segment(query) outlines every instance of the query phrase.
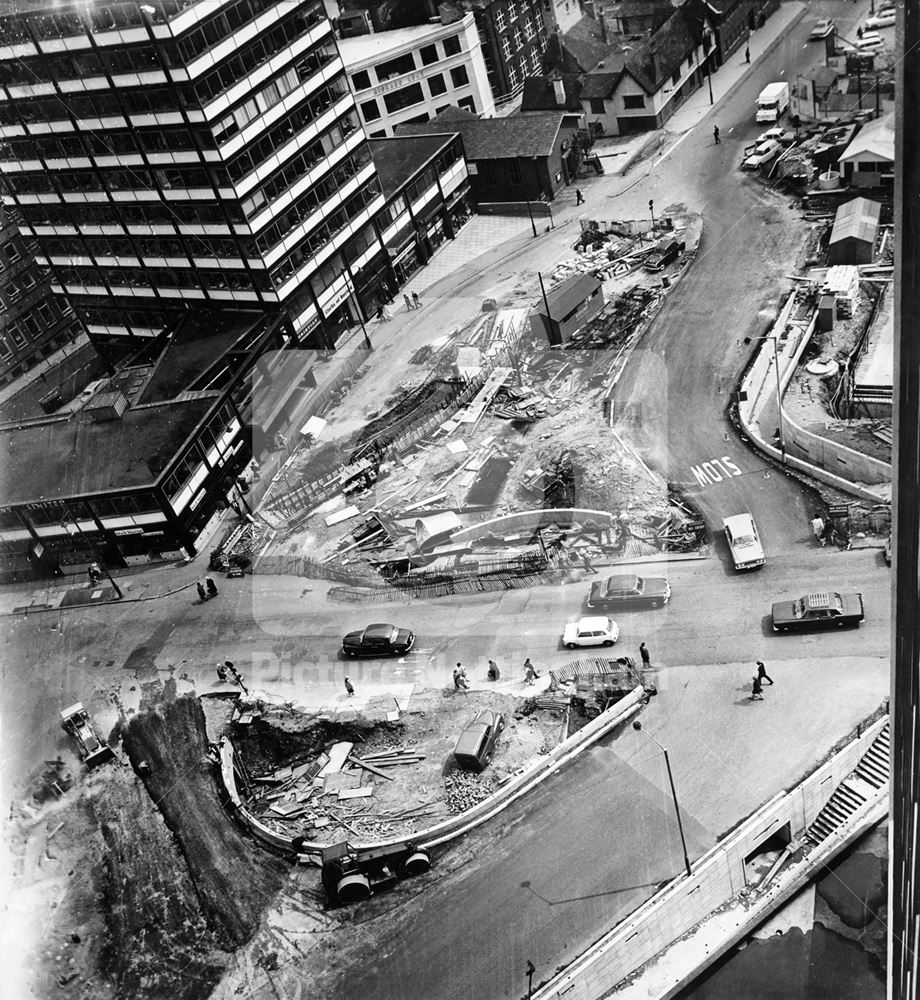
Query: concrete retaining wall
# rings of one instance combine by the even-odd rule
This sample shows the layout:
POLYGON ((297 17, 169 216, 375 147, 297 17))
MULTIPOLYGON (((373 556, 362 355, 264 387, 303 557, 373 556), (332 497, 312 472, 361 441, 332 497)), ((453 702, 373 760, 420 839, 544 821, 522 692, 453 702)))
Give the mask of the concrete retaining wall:
POLYGON ((790 791, 777 794, 696 863, 692 877, 679 876, 631 914, 567 970, 535 994, 536 1000, 598 1000, 735 896, 747 885, 744 860, 772 834, 789 822, 793 838, 801 836, 833 794, 838 785, 854 768, 889 719, 883 717, 790 791))
POLYGON ((892 469, 890 464, 850 448, 842 444, 804 429, 789 418, 784 411, 785 435, 787 453, 828 472, 837 477, 855 483, 879 484, 892 482, 892 469))
POLYGON ((535 531, 539 528, 554 524, 564 524, 576 521, 582 523, 593 522, 605 528, 618 527, 618 517, 610 512, 587 509, 563 508, 565 509, 535 509, 509 514, 467 527, 453 533, 450 539, 452 544, 473 540, 478 537, 499 532, 509 532, 521 530, 535 531))

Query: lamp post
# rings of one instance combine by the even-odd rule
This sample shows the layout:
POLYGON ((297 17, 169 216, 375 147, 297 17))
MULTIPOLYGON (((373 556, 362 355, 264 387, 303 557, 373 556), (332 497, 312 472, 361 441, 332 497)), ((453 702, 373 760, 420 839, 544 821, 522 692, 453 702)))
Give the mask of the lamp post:
POLYGON ((778 421, 779 441, 781 453, 781 461, 786 462, 785 431, 782 404, 782 397, 781 380, 779 368, 778 336, 774 334, 752 339, 762 342, 766 340, 771 340, 773 344, 773 352, 776 402, 778 413, 778 421))
MULTIPOLYGON (((95 546, 86 535, 75 518, 71 513, 67 507, 64 507, 65 513, 93 554, 95 562, 101 567, 119 600, 123 598, 123 593, 114 580, 111 575, 100 556, 95 546)), ((74 537, 70 527, 65 520, 62 525, 69 536, 74 537)))
MULTIPOLYGON (((687 876, 691 878, 692 872, 682 826, 679 806, 667 749, 653 736, 646 731, 645 733, 659 748, 663 753, 670 785, 671 794, 674 804, 678 828, 683 851, 684 862, 687 876)), ((643 731, 641 721, 635 720, 632 727, 637 731, 643 731)))
POLYGON ((537 232, 534 219, 532 212, 530 199, 528 198, 526 202, 528 214, 534 237, 537 237, 537 232))
POLYGON ((654 203, 653 199, 649 199, 649 208, 651 216, 651 238, 654 239, 655 218, 654 213, 654 203))

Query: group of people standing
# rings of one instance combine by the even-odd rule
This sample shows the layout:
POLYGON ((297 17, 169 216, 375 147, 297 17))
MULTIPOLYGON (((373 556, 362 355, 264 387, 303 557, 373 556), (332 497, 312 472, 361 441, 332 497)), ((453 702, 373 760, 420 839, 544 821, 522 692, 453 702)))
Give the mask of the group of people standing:
MULTIPOLYGON (((389 321, 392 317, 392 313, 389 307, 394 302, 394 296, 392 291, 387 284, 383 284, 380 288, 380 293, 379 304, 376 315, 377 320, 381 322, 389 321)), ((404 300, 408 310, 413 310, 421 308, 421 303, 420 298, 417 292, 403 294, 404 300)))

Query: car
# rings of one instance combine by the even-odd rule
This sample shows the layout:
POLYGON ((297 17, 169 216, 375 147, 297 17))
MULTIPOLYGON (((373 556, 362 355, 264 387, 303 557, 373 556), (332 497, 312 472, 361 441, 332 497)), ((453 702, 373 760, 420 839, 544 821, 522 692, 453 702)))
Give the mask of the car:
POLYGON ((458 765, 462 768, 479 772, 483 771, 491 761, 498 738, 505 725, 504 717, 501 713, 487 710, 481 713, 461 733, 454 750, 454 757, 458 765))
POLYGON ((872 30, 894 26, 896 23, 896 13, 892 8, 884 11, 878 10, 876 14, 867 18, 864 24, 864 30, 872 30))
POLYGON ((375 623, 367 626, 363 629, 350 632, 344 636, 342 643, 343 653, 348 656, 369 655, 369 656, 404 655, 414 646, 415 635, 411 630, 397 627, 391 624, 375 623))
POLYGON ((856 45, 856 51, 860 53, 875 53, 886 47, 886 43, 878 33, 865 33, 862 38, 857 40, 856 45))
POLYGON ((756 144, 753 148, 749 147, 745 152, 745 158, 742 163, 742 169, 749 170, 756 170, 768 164, 782 152, 783 147, 774 139, 770 139, 764 142, 756 144))
POLYGON ((857 626, 864 620, 864 607, 861 593, 845 591, 844 592, 823 591, 807 594, 793 601, 774 602, 772 609, 772 626, 774 631, 801 631, 821 628, 857 626))
POLYGON ((605 610, 632 606, 658 608, 668 603, 671 595, 670 583, 666 578, 644 577, 634 574, 622 574, 608 577, 593 584, 587 602, 587 608, 605 610))
POLYGON ((607 617, 582 617, 578 622, 566 624, 563 636, 563 642, 566 648, 571 649, 587 646, 612 646, 619 638, 619 628, 616 622, 607 617))
POLYGON ((763 549, 755 523, 750 513, 741 513, 723 519, 723 527, 735 568, 739 570, 759 567, 763 565, 765 561, 763 549))
POLYGON ((756 141, 757 146, 771 140, 778 142, 783 146, 791 146, 795 141, 795 134, 787 130, 780 126, 774 126, 769 129, 760 135, 756 141))
POLYGON ((815 40, 824 39, 836 31, 836 26, 833 20, 825 18, 818 21, 814 24, 809 36, 809 40, 815 40))
POLYGON ((658 242, 644 262, 644 268, 651 272, 657 272, 662 270, 676 259, 685 249, 685 243, 672 239, 666 239, 658 242))
POLYGON ((91 381, 82 391, 79 398, 80 400, 85 402, 92 398, 95 394, 108 380, 104 378, 91 381))

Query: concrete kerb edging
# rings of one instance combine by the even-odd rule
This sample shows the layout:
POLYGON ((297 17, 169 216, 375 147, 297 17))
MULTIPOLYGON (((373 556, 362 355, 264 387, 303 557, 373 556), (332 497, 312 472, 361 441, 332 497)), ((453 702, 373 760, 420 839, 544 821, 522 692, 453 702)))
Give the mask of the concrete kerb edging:
MULTIPOLYGON (((495 816, 514 801, 540 783, 638 710, 645 693, 641 684, 616 704, 551 751, 549 755, 515 777, 486 800, 464 813, 413 835, 364 845, 352 845, 358 851, 405 843, 410 840, 426 848, 437 846, 466 833, 495 816)), ((237 790, 233 767, 234 748, 228 737, 222 737, 219 747, 221 779, 224 790, 238 817, 256 837, 275 847, 293 852, 293 838, 281 836, 264 825, 247 810, 237 790)), ((316 842, 306 842, 298 856, 298 863, 315 863, 316 857, 326 845, 316 842)))
POLYGON ((193 581, 171 590, 155 594, 136 597, 126 597, 90 603, 69 605, 65 607, 57 606, 47 606, 28 608, 17 611, 6 611, 0 612, 0 617, 19 617, 42 613, 74 611, 112 605, 124 605, 161 599, 177 594, 196 585, 193 581))

